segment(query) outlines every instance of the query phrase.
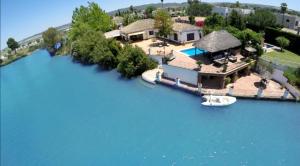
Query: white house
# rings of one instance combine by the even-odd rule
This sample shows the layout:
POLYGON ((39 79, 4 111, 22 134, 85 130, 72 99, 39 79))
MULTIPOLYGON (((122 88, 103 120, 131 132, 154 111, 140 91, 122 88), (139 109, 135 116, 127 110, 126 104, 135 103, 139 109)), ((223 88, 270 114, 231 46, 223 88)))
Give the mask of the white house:
POLYGON ((284 13, 284 17, 282 13, 277 13, 276 16, 277 20, 277 24, 283 25, 284 27, 295 30, 298 30, 298 28, 300 25, 300 17, 295 15, 285 14, 284 13))
POLYGON ((248 9, 236 8, 222 7, 218 6, 214 6, 212 10, 212 13, 216 13, 220 15, 225 17, 227 16, 234 10, 243 15, 248 15, 255 12, 254 11, 253 9, 248 9))
POLYGON ((173 24, 173 33, 170 35, 168 37, 169 40, 179 43, 186 43, 195 41, 200 40, 201 36, 200 28, 196 26, 190 24, 184 23, 177 23, 177 22, 173 24))
MULTIPOLYGON (((126 40, 135 40, 133 41, 140 40, 144 40, 156 37, 157 35, 158 29, 156 29, 154 25, 155 23, 154 19, 142 19, 144 20, 139 20, 124 27, 120 29, 120 35, 126 40)), ((184 43, 196 41, 200 39, 201 35, 200 28, 196 26, 185 23, 173 23, 173 30, 172 34, 168 36, 168 39, 178 43, 184 43)))

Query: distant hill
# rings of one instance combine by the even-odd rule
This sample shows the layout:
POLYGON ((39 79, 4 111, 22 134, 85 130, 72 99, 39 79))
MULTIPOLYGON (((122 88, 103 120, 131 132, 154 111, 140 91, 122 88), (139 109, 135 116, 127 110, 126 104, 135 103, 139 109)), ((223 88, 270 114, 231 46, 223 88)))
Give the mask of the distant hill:
MULTIPOLYGON (((278 6, 265 5, 261 4, 246 3, 242 3, 240 4, 242 8, 254 8, 252 9, 261 8, 265 8, 277 10, 280 10, 280 7, 278 6)), ((169 8, 186 7, 188 4, 185 2, 181 3, 164 3, 164 7, 169 8)), ((138 10, 142 10, 146 8, 148 6, 153 6, 158 8, 161 7, 161 3, 150 3, 152 4, 147 4, 138 6, 134 6, 134 8, 138 10)), ((218 6, 228 6, 228 7, 236 3, 222 2, 216 2, 214 3, 210 3, 210 4, 218 6)), ((115 15, 118 11, 118 10, 122 12, 123 11, 129 10, 129 7, 125 8, 123 8, 116 10, 115 10, 108 12, 111 15, 115 15)), ((298 15, 300 16, 300 12, 298 11, 289 9, 288 13, 298 15)), ((206 3, 205 1, 204 3, 206 3)))

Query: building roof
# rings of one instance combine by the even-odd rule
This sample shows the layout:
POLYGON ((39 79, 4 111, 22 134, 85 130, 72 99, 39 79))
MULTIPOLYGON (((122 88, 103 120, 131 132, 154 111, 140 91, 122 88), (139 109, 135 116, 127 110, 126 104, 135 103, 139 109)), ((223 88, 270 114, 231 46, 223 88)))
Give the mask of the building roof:
POLYGON ((213 53, 226 50, 228 49, 237 47, 241 45, 241 44, 240 40, 239 40, 228 32, 224 30, 220 30, 222 31, 214 31, 211 33, 205 36, 201 39, 199 41, 195 42, 195 46, 199 48, 203 49, 209 52, 213 53))
POLYGON ((120 35, 120 30, 114 30, 104 33, 105 37, 108 38, 113 38, 121 36, 120 35))
POLYGON ((174 24, 173 22, 173 31, 187 31, 200 30, 200 28, 196 26, 190 24, 184 23, 179 23, 175 22, 174 24))
MULTIPOLYGON (((143 19, 132 23, 122 28, 121 29, 121 33, 129 34, 143 31, 156 28, 155 27, 155 20, 153 19, 143 19)), ((179 23, 175 22, 174 24, 173 22, 173 30, 176 31, 185 31, 200 30, 200 28, 196 26, 190 24, 184 23, 179 23)))
POLYGON ((154 19, 141 19, 143 20, 139 20, 132 23, 122 28, 121 27, 121 32, 127 34, 138 32, 150 29, 154 29, 154 21, 155 23, 154 19))

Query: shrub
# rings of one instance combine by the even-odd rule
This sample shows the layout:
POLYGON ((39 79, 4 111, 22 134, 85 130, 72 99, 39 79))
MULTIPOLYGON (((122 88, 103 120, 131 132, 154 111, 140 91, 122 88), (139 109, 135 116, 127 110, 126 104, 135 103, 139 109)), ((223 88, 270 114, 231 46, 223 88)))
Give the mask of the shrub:
POLYGON ((289 83, 294 86, 300 87, 300 68, 296 69, 289 68, 289 69, 284 72, 284 76, 287 78, 289 83))
POLYGON ((290 43, 290 41, 286 38, 282 36, 276 38, 276 42, 278 43, 281 48, 281 51, 283 51, 283 48, 287 47, 290 43))
POLYGON ((290 42, 289 46, 286 47, 286 49, 291 51, 300 55, 300 36, 298 36, 295 34, 290 33, 282 31, 281 30, 269 27, 265 29, 265 41, 271 44, 277 45, 276 37, 281 36, 282 36, 288 39, 290 42))
POLYGON ((157 67, 157 62, 156 62, 148 57, 147 56, 143 51, 142 49, 138 47, 134 47, 130 45, 126 45, 121 52, 118 58, 119 62, 118 66, 117 67, 118 73, 119 71, 123 77, 129 78, 134 77, 140 75, 145 71, 151 69, 155 69, 153 68, 157 67))
POLYGON ((225 85, 227 85, 231 83, 231 78, 230 77, 226 77, 225 80, 225 85))

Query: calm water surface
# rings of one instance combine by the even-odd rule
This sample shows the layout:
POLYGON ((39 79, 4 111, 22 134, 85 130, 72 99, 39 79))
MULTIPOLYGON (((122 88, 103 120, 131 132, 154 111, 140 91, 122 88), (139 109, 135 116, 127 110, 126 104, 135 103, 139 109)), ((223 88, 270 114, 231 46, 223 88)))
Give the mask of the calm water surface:
POLYGON ((68 165, 77 166, 110 165, 150 165, 181 165, 185 166, 202 165, 216 166, 221 165, 259 165, 263 166, 270 165, 300 166, 300 103, 240 100, 234 105, 224 108, 209 108, 201 106, 199 98, 188 94, 160 86, 150 86, 144 83, 140 79, 128 80, 122 80, 115 71, 101 71, 95 66, 84 66, 72 62, 70 57, 56 57, 52 58, 44 51, 39 51, 30 56, 22 59, 1 69, 1 166, 49 166, 68 165))

